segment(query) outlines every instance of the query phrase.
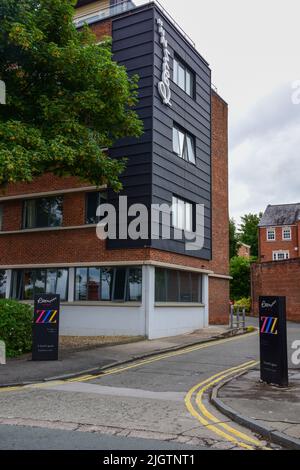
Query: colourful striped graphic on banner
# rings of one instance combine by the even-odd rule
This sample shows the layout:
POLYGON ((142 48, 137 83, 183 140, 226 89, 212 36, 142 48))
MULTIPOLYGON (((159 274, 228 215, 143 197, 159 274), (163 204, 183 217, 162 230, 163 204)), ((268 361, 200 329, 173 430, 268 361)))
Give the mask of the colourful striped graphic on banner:
POLYGON ((56 323, 57 321, 55 318, 57 314, 58 311, 56 310, 37 310, 36 313, 37 314, 37 318, 35 322, 37 324, 45 324, 56 323))
POLYGON ((261 317, 262 322, 261 329, 261 333, 266 334, 270 334, 277 335, 278 333, 278 331, 276 327, 278 322, 278 318, 274 317, 263 317, 265 316, 261 317))

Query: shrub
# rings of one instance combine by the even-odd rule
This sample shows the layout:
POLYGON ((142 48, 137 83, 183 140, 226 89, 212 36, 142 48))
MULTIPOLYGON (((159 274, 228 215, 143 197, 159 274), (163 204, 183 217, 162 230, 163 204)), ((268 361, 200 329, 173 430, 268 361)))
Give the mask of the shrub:
POLYGON ((230 282, 230 295, 232 300, 237 300, 242 298, 249 297, 251 292, 251 281, 250 283, 251 275, 250 271, 251 267, 251 263, 253 262, 253 258, 237 257, 230 259, 230 275, 232 276, 232 280, 230 282))
POLYGON ((21 355, 23 353, 31 351, 32 345, 32 326, 33 310, 31 306, 26 304, 22 304, 14 300, 0 299, 0 340, 3 340, 6 344, 6 349, 7 357, 13 357, 21 355))
POLYGON ((250 313, 251 309, 251 297, 245 297, 240 299, 236 301, 235 302, 235 306, 244 307, 245 307, 246 311, 246 313, 250 313))

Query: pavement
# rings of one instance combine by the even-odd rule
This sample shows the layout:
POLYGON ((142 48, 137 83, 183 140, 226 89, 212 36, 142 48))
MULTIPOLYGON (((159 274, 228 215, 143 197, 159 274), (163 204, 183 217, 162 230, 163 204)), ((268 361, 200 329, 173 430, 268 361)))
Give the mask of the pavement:
POLYGON ((218 389, 216 394, 213 394, 213 403, 223 412, 238 422, 242 423, 254 431, 258 431, 267 438, 276 443, 279 443, 293 449, 300 449, 300 368, 298 369, 290 369, 289 374, 289 387, 283 388, 268 385, 260 382, 260 374, 258 370, 251 371, 244 374, 231 380, 218 389))
POLYGON ((83 373, 93 373, 98 372, 108 367, 114 366, 151 355, 180 348, 187 346, 204 342, 230 335, 232 331, 226 326, 211 326, 208 328, 188 334, 173 337, 154 340, 143 340, 133 343, 96 347, 87 350, 71 351, 65 351, 61 352, 59 361, 49 362, 33 362, 29 354, 19 358, 7 360, 7 365, 0 365, 0 386, 15 385, 56 379, 67 378, 83 373))

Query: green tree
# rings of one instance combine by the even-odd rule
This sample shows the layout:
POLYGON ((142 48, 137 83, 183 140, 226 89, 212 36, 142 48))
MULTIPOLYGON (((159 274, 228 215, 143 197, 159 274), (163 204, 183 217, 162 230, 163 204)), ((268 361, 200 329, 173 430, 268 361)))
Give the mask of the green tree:
POLYGON ((95 185, 107 184, 115 190, 122 188, 119 179, 125 165, 124 159, 110 159, 104 149, 111 147, 116 140, 128 136, 139 137, 142 133, 142 124, 133 108, 137 101, 137 77, 129 78, 125 68, 113 61, 110 38, 96 46, 94 36, 87 27, 78 32, 73 24, 75 0, 0 0, 0 77, 7 85, 7 106, 0 105, 0 187, 12 182, 23 181, 28 182, 47 171, 60 176, 76 176, 95 185))
POLYGON ((232 218, 230 218, 229 223, 229 242, 230 246, 229 247, 230 255, 230 259, 236 256, 237 256, 237 254, 239 246, 239 242, 237 230, 235 220, 232 218))
POLYGON ((250 259, 236 256, 230 260, 230 276, 233 278, 230 282, 230 295, 232 300, 236 300, 240 299, 244 297, 250 297, 251 293, 251 280, 250 269, 251 263, 254 259, 250 259))
POLYGON ((262 213, 257 214, 253 214, 249 213, 244 215, 241 219, 239 238, 241 242, 251 246, 251 256, 258 258, 258 225, 260 220, 262 216, 262 213))

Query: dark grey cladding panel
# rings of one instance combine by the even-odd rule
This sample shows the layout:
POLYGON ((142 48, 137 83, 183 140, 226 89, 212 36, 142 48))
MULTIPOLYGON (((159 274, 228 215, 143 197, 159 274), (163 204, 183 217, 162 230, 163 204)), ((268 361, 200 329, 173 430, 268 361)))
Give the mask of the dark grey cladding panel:
POLYGON ((177 252, 205 259, 211 259, 211 73, 207 64, 190 44, 183 37, 156 6, 155 9, 154 54, 154 94, 153 123, 153 161, 152 198, 154 203, 171 203, 173 194, 194 203, 205 204, 205 245, 201 251, 193 252, 186 251, 184 241, 153 240, 154 247, 177 252), (157 86, 161 78, 163 54, 158 28, 156 21, 158 18, 162 19, 171 56, 170 62, 171 76, 173 71, 173 59, 175 54, 195 73, 195 99, 191 98, 174 83, 171 78, 172 107, 164 105, 159 95, 157 86), (174 122, 190 132, 196 138, 196 165, 183 161, 173 153, 172 144, 172 128, 174 122))
MULTIPOLYGON (((136 9, 113 20, 113 47, 114 59, 126 68, 130 75, 136 74, 140 76, 139 87, 139 102, 135 108, 144 123, 145 134, 139 139, 122 139, 111 151, 111 155, 115 158, 127 157, 127 167, 122 177, 123 189, 122 194, 129 196, 129 203, 143 203, 150 207, 151 202, 157 204, 172 204, 172 194, 195 203, 205 204, 205 244, 201 251, 186 251, 184 241, 164 240, 108 241, 108 248, 114 249, 150 246, 160 249, 184 254, 204 259, 211 259, 211 73, 207 64, 196 51, 164 16, 156 6, 151 4, 136 9), (172 108, 163 104, 157 90, 157 86, 161 76, 163 54, 159 40, 158 28, 155 20, 158 16, 163 20, 171 54, 171 69, 173 69, 174 52, 194 71, 196 87, 195 100, 186 95, 180 88, 171 81, 172 99, 172 108), (172 152, 172 128, 174 121, 196 137, 196 166, 184 161, 172 152)), ((109 191, 109 200, 118 206, 118 195, 109 191)))

